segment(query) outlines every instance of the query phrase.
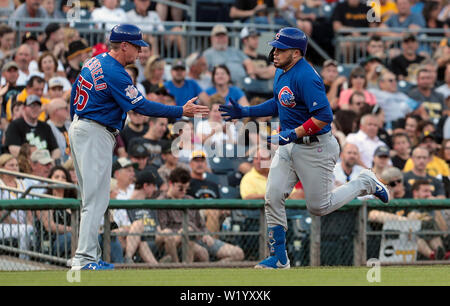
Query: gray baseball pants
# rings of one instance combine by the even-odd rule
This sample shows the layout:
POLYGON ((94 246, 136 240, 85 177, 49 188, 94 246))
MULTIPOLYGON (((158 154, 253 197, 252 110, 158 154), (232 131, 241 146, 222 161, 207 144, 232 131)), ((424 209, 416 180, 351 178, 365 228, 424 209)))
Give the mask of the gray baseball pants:
POLYGON ((108 206, 110 198, 110 185, 112 166, 112 157, 115 144, 115 138, 113 134, 107 131, 105 127, 93 121, 89 121, 79 120, 76 115, 69 129, 69 138, 72 156, 78 180, 82 201, 80 226, 78 244, 75 256, 72 260, 72 266, 83 266, 89 263, 98 262, 101 257, 101 249, 98 240, 99 230, 102 218, 108 206))
POLYGON ((357 197, 373 193, 376 187, 375 183, 368 178, 362 176, 334 189, 334 180, 333 171, 339 155, 339 145, 335 137, 330 132, 323 135, 318 135, 319 142, 304 144, 289 143, 278 148, 272 160, 269 173, 265 197, 265 210, 267 223, 269 227, 281 225, 287 230, 287 223, 285 207, 285 199, 289 196, 299 179, 303 186, 307 208, 312 215, 322 216, 331 213, 357 197))

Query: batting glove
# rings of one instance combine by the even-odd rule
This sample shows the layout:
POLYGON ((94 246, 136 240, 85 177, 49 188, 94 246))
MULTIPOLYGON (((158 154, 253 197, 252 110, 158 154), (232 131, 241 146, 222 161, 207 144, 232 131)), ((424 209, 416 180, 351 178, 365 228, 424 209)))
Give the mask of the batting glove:
POLYGON ((291 130, 286 130, 282 131, 279 133, 274 135, 267 138, 267 142, 270 143, 282 145, 285 145, 289 143, 298 139, 295 129, 289 129, 291 130))
POLYGON ((229 99, 230 103, 231 104, 225 105, 220 105, 219 107, 219 111, 222 112, 222 117, 228 117, 224 120, 229 121, 234 119, 238 119, 249 116, 249 111, 247 107, 244 107, 232 99, 231 98, 229 99))

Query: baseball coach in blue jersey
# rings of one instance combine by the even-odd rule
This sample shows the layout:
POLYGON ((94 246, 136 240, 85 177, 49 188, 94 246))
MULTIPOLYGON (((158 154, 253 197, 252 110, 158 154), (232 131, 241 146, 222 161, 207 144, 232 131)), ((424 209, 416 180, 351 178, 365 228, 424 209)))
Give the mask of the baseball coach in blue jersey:
POLYGON ((73 86, 71 94, 71 111, 72 123, 69 129, 69 138, 73 161, 78 179, 82 202, 80 227, 78 244, 76 252, 71 264, 73 270, 87 269, 94 270, 112 269, 114 265, 101 261, 101 251, 98 240, 98 233, 102 218, 109 204, 110 182, 112 166, 113 149, 115 145, 115 137, 124 125, 127 112, 131 110, 144 115, 155 117, 177 117, 185 116, 192 117, 196 114, 201 116, 208 114, 208 107, 194 104, 198 97, 191 98, 184 106, 169 106, 155 102, 149 101, 138 91, 124 67, 129 64, 134 63, 142 47, 149 46, 142 39, 142 34, 139 28, 130 24, 120 24, 113 28, 110 35, 111 51, 95 56, 85 62, 79 75, 73 86))
POLYGON ((389 201, 389 191, 370 169, 363 170, 358 178, 333 190, 333 171, 339 155, 339 144, 331 132, 332 112, 321 77, 305 59, 308 42, 307 36, 298 28, 283 28, 276 35, 274 40, 269 43, 273 48, 269 56, 277 69, 274 80, 274 97, 259 105, 244 107, 233 101, 227 105, 223 105, 219 109, 227 120, 251 117, 279 116, 281 131, 277 134, 268 136, 267 141, 279 145, 271 163, 265 197, 265 210, 268 232, 270 256, 259 263, 256 268, 286 269, 291 266, 286 250, 286 239, 287 223, 285 209, 285 200, 299 179, 303 184, 307 208, 311 214, 321 216, 328 214, 338 209, 358 196, 373 194, 386 203, 389 201))

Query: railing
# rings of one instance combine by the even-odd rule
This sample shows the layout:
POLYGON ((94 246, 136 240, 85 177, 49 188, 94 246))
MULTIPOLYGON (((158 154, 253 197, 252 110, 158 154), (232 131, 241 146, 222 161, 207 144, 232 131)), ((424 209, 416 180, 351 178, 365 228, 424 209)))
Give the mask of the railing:
MULTIPOLYGON (((417 240, 425 236, 444 237, 450 233, 449 231, 414 228, 408 223, 397 222, 400 228, 394 229, 385 228, 381 230, 374 230, 369 227, 368 212, 373 210, 392 211, 403 209, 418 209, 430 212, 450 208, 450 200, 393 200, 389 205, 385 205, 376 200, 360 201, 354 200, 338 211, 323 217, 312 216, 307 213, 305 200, 286 200, 288 215, 287 249, 293 266, 348 265, 362 266, 368 259, 368 253, 374 254, 369 245, 375 238, 382 241, 375 253, 381 257, 404 254, 403 260, 389 261, 388 257, 382 260, 382 264, 450 263, 450 261, 437 261, 421 260, 417 255, 417 240), (398 241, 403 234, 408 236, 405 241, 412 243, 411 249, 397 250, 399 254, 388 254, 386 250, 380 251, 381 247, 391 250, 386 244, 393 239, 386 236, 397 236, 398 241)), ((180 263, 138 264, 117 264, 118 267, 170 267, 229 266, 252 266, 259 260, 267 256, 266 227, 264 220, 264 202, 260 200, 221 200, 179 200, 111 201, 109 209, 179 209, 183 211, 183 226, 180 263), (231 243, 238 241, 251 241, 252 245, 242 243, 238 245, 247 253, 243 261, 226 263, 210 262, 187 264, 186 260, 190 238, 197 235, 206 234, 188 230, 187 209, 228 209, 232 211, 231 229, 209 233, 231 243), (239 220, 232 212, 253 211, 252 216, 255 222, 250 230, 239 221, 248 221, 249 217, 239 220), (253 255, 247 255, 249 250, 253 255)), ((75 199, 43 199, 37 200, 20 199, 16 200, 0 200, 0 211, 24 210, 31 212, 56 209, 60 210, 71 209, 71 233, 72 239, 71 248, 73 256, 77 244, 78 224, 80 201, 75 199)), ((70 256, 61 257, 34 250, 27 251, 1 243, 0 250, 9 254, 9 261, 15 269, 13 257, 19 254, 24 255, 29 266, 44 262, 51 265, 46 268, 65 265, 70 256)), ((109 212, 107 210, 102 234, 104 259, 109 261, 109 249, 111 240, 131 233, 116 234, 110 231, 109 212)), ((155 235, 155 233, 137 233, 142 237, 155 235)))

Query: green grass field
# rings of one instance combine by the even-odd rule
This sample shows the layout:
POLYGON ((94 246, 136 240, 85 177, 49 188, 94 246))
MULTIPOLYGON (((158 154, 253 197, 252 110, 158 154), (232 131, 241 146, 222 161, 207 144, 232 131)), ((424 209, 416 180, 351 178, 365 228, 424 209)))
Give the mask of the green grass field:
POLYGON ((357 285, 361 286, 368 285, 409 285, 417 286, 436 285, 450 285, 450 266, 423 266, 381 267, 381 283, 369 283, 366 277, 369 267, 349 267, 293 268, 289 270, 258 270, 245 268, 233 269, 221 269, 217 268, 207 269, 167 269, 96 271, 82 271, 80 277, 80 282, 68 283, 66 271, 7 272, 0 272, 0 285, 39 285, 43 286, 48 285, 64 286, 71 285, 104 285, 119 286, 130 285, 137 286, 141 285, 150 286, 296 286, 319 285, 357 285))

